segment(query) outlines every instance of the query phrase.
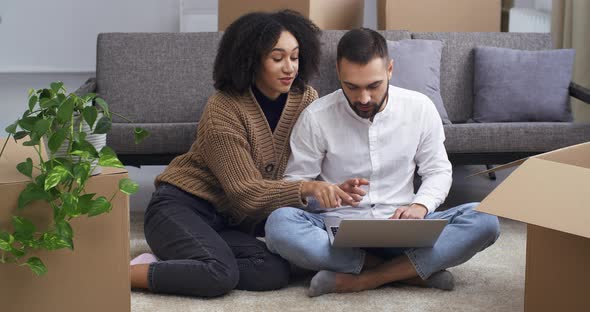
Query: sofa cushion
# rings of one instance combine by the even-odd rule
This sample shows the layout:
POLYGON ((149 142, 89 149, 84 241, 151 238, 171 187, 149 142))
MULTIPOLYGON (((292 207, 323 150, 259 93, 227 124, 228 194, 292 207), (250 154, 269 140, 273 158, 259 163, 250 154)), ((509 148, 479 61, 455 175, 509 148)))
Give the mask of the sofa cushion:
POLYGON ((551 121, 571 121, 572 117, 569 102, 569 86, 571 79, 574 60, 574 50, 570 49, 539 51, 528 51, 491 47, 476 47, 474 53, 474 99, 473 120, 477 122, 551 121))
POLYGON ((412 33, 412 39, 442 40, 444 45, 441 60, 441 95, 450 121, 459 123, 464 122, 472 118, 473 97, 473 49, 477 46, 490 46, 526 50, 540 50, 551 49, 551 34, 537 33, 482 33, 452 32, 434 33, 412 33))
POLYGON ((172 123, 140 123, 136 124, 126 123, 113 123, 111 130, 107 136, 107 144, 116 150, 117 154, 182 154, 187 152, 190 148, 192 143, 195 141, 198 122, 176 122, 172 123), (134 127, 140 127, 150 132, 150 136, 139 144, 133 144, 134 138, 134 127))
POLYGON ((590 136, 590 123, 548 122, 514 122, 510 123, 472 123, 444 125, 446 139, 445 144, 448 153, 473 153, 496 152, 544 152, 571 145, 586 142, 590 136))
POLYGON ((394 63, 393 73, 390 82, 392 85, 416 91, 427 95, 433 102, 442 120, 443 124, 451 124, 446 111, 440 92, 440 64, 442 49, 442 42, 435 40, 417 40, 405 40, 395 41, 387 40, 389 56, 393 59, 394 63))

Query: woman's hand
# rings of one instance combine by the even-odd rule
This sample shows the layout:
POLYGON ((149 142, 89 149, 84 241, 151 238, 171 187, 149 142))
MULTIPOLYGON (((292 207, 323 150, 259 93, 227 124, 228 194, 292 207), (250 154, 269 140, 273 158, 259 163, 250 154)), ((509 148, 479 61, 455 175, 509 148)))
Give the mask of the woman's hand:
POLYGON ((353 197, 341 189, 340 186, 322 181, 304 181, 302 188, 302 196, 304 197, 313 196, 319 203, 322 208, 339 208, 342 204, 347 205, 354 206, 358 205, 358 201, 355 201, 353 197))

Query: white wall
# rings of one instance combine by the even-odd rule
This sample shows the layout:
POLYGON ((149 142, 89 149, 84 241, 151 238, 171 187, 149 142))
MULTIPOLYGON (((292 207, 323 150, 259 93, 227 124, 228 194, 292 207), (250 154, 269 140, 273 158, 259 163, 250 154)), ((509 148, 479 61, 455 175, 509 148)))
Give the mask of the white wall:
POLYGON ((179 27, 179 0, 50 0, 2 0, 3 4, 0 8, 0 15, 2 19, 0 26, 0 72, 83 72, 94 71, 95 61, 96 35, 101 32, 176 32, 179 27))
POLYGON ((101 32, 176 32, 179 28, 179 0, 102 0, 98 1, 84 0, 0 0, 0 112, 0 137, 5 135, 4 128, 17 118, 25 104, 28 89, 46 87, 50 82, 59 80, 64 82, 68 91, 73 91, 88 78, 94 76, 95 67, 97 34, 101 32))

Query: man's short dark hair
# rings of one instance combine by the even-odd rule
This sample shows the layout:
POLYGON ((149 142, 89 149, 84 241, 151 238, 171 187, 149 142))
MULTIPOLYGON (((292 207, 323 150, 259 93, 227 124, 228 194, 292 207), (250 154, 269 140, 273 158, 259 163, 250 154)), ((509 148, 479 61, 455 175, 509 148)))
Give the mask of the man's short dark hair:
POLYGON ((337 47, 337 65, 344 58, 351 62, 364 65, 371 61, 374 57, 378 57, 388 59, 389 57, 385 38, 380 34, 372 29, 364 28, 359 28, 348 31, 340 40, 337 47))
POLYGON ((241 94, 249 89, 253 82, 254 75, 261 67, 261 58, 268 54, 278 41, 282 31, 288 31, 294 36, 299 45, 299 69, 292 86, 293 91, 302 91, 309 80, 318 70, 320 54, 320 44, 319 39, 320 29, 308 19, 299 13, 291 10, 285 10, 273 13, 267 13, 257 12, 243 15, 231 24, 226 30, 219 44, 213 71, 214 87, 218 90, 233 94, 241 94))

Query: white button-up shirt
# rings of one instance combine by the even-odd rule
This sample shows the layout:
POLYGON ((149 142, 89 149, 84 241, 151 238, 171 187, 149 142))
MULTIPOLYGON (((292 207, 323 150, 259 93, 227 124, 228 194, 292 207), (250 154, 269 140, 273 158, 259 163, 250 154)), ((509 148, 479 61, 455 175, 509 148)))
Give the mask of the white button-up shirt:
POLYGON ((364 178, 370 181, 370 185, 361 187, 367 192, 358 207, 345 206, 333 209, 311 209, 326 215, 347 218, 387 218, 393 215, 398 207, 418 203, 424 205, 432 213, 446 198, 452 182, 452 167, 448 159, 443 142, 445 138, 441 119, 432 101, 426 96, 417 92, 389 85, 389 97, 383 110, 375 115, 373 121, 358 116, 349 105, 341 89, 314 101, 310 106, 303 111, 292 131, 290 141, 292 153, 285 172, 285 178, 291 180, 322 180, 330 183, 339 184, 350 178, 364 178), (418 191, 414 195, 413 179, 416 167, 423 181, 418 191))

